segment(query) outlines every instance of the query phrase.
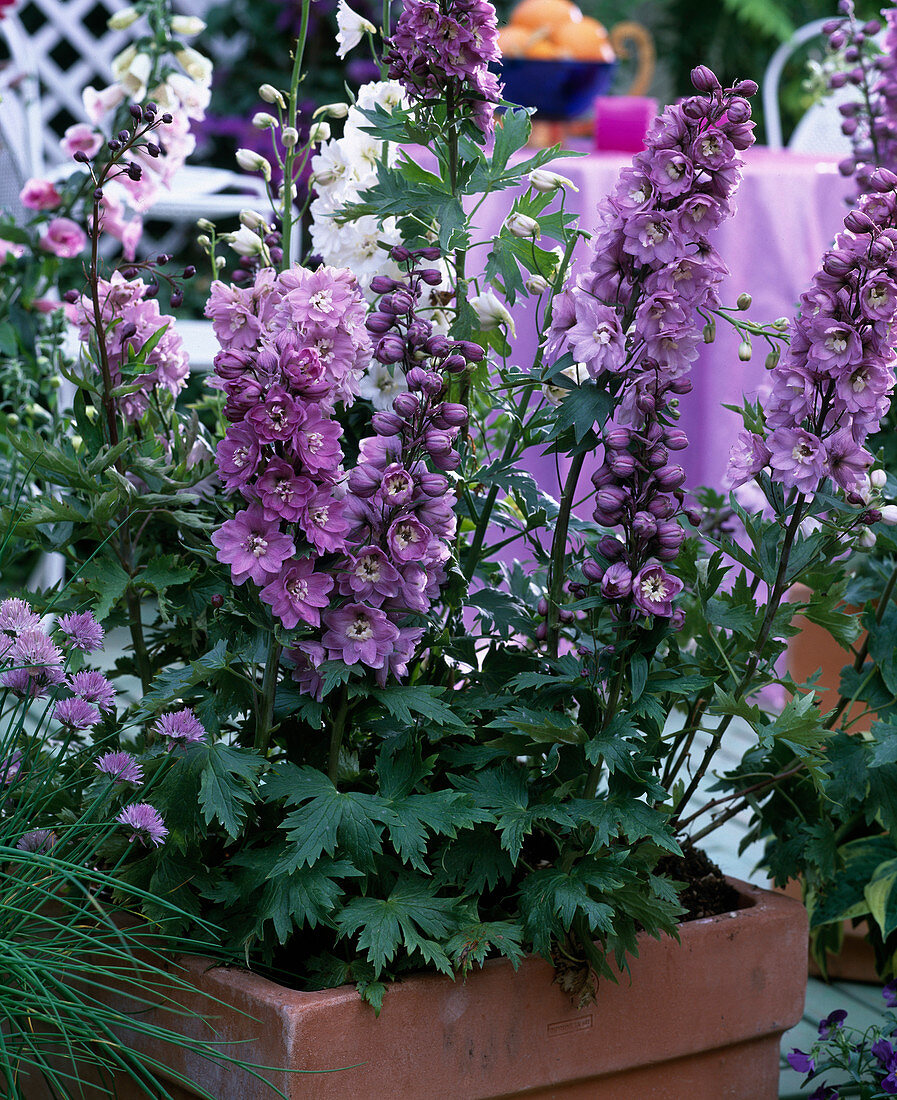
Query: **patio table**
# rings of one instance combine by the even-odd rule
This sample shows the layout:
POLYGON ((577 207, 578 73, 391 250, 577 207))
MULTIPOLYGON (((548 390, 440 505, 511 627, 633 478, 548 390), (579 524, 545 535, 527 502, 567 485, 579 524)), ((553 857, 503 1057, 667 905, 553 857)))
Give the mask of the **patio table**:
MULTIPOLYGON (((733 306, 738 295, 747 291, 754 301, 747 315, 758 321, 771 321, 780 316, 791 316, 800 293, 805 289, 841 224, 854 185, 840 176, 834 160, 756 146, 745 153, 744 177, 736 197, 737 213, 716 231, 711 239, 731 272, 721 287, 722 303, 733 306)), ((730 446, 741 424, 737 414, 722 408, 723 403, 740 404, 743 393, 754 393, 765 381, 766 342, 755 342, 754 356, 748 364, 738 361, 738 338, 729 325, 719 322, 715 343, 704 346, 692 370, 693 392, 680 400, 681 426, 689 436, 690 447, 676 456, 688 472, 688 485, 720 485, 730 446)), ((597 204, 611 191, 620 170, 631 162, 629 154, 591 153, 579 158, 559 160, 552 167, 572 180, 580 191, 567 193, 566 207, 579 215, 583 229, 595 229, 597 204)), ((525 369, 532 365, 536 344, 532 301, 520 301, 513 310, 517 331, 511 363, 525 369)), ((513 190, 490 195, 477 215, 477 225, 497 233, 512 204, 513 190)), ((534 454, 528 465, 545 491, 554 496, 559 492, 557 459, 534 454)), ((580 244, 577 256, 585 260, 588 245, 580 244)), ((587 463, 582 486, 590 471, 587 463)))

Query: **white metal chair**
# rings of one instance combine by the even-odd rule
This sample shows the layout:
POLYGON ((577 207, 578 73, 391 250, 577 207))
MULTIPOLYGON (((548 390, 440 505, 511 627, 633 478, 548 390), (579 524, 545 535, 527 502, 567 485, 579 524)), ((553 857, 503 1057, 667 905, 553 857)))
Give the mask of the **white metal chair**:
MULTIPOLYGON (((842 119, 837 109, 840 104, 859 98, 859 93, 855 87, 849 85, 829 95, 821 102, 811 106, 797 125, 788 142, 788 148, 794 152, 827 154, 836 157, 847 157, 851 151, 851 142, 841 131, 840 126, 842 119)), ((822 37, 822 28, 829 19, 817 19, 797 29, 788 41, 780 45, 772 55, 762 79, 761 92, 768 147, 775 149, 783 149, 781 118, 779 103, 779 87, 784 66, 798 48, 813 39, 822 37)))

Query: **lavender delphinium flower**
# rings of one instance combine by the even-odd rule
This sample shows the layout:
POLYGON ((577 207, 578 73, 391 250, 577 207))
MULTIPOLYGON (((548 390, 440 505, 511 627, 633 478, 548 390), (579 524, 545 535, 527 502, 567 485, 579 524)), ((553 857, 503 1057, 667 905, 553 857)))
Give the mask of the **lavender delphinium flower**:
MULTIPOLYGON (((603 526, 620 529, 621 537, 600 540, 598 561, 587 560, 582 569, 587 582, 598 583, 619 617, 651 616, 680 622, 671 602, 683 585, 660 564, 674 560, 685 535, 676 518, 682 509, 685 473, 672 454, 688 445, 686 435, 675 426, 675 403, 692 388, 686 376, 699 351, 701 313, 720 304, 717 289, 727 270, 706 236, 734 211, 733 195, 740 178, 740 152, 753 143, 749 98, 758 89, 749 80, 724 89, 711 71, 701 65, 691 75, 699 94, 668 108, 649 130, 645 148, 621 174, 615 189, 605 202, 589 268, 556 301, 546 344, 546 362, 569 354, 615 396, 616 419, 603 427, 604 461, 592 478, 596 490, 594 519, 603 526)), ((742 467, 754 460, 743 454, 742 467)))
POLYGON ((125 751, 111 751, 102 755, 95 763, 95 767, 101 772, 109 777, 113 782, 128 783, 138 786, 142 785, 144 781, 143 767, 132 754, 125 751))
POLYGON ((146 845, 160 846, 168 834, 168 830, 159 812, 151 805, 147 803, 139 803, 126 806, 116 817, 116 822, 132 830, 129 842, 137 840, 146 845))
POLYGON ((448 99, 454 107, 469 115, 474 125, 484 134, 491 134, 494 124, 494 105, 500 100, 502 88, 496 76, 489 69, 490 62, 500 61, 496 14, 494 6, 484 0, 453 0, 440 4, 425 0, 406 0, 389 43, 385 59, 389 64, 389 78, 399 81, 413 100, 448 99))
POLYGON ((158 736, 166 738, 172 742, 187 743, 205 741, 208 735, 206 729, 195 715, 191 708, 184 708, 180 710, 163 715, 154 724, 153 729, 158 736))
POLYGON ((57 621, 57 628, 64 637, 68 645, 87 653, 96 652, 103 648, 104 631, 91 612, 64 614, 57 621))

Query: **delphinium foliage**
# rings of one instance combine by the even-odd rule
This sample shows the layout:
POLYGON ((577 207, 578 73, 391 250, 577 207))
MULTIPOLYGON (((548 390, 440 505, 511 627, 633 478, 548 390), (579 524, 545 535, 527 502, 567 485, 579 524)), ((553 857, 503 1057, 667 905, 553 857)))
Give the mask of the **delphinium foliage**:
MULTIPOLYGON (((81 1096, 86 1078, 107 1086, 113 1073, 139 1084, 148 1096, 169 1097, 171 1080, 189 1083, 178 1072, 168 1072, 168 1086, 159 1074, 165 1067, 164 1044, 184 1043, 176 1032, 147 1021, 108 997, 125 979, 138 1002, 175 1007, 180 990, 190 988, 166 959, 171 951, 216 951, 214 930, 197 924, 198 939, 174 939, 167 928, 186 916, 168 901, 127 885, 117 872, 135 848, 153 851, 171 841, 169 829, 153 802, 178 771, 191 768, 191 753, 206 734, 192 715, 182 710, 169 713, 136 740, 124 740, 113 683, 90 663, 101 656, 105 633, 90 611, 61 614, 51 624, 21 598, 0 599, 0 941, 2 948, 0 1075, 5 1095, 15 1100, 45 1086, 62 1098, 81 1096), (118 1037, 122 1027, 156 1042, 156 1054, 138 1053, 118 1037), (132 913, 142 907, 154 917, 152 926, 134 924, 132 913)), ((238 1051, 221 1053, 199 1044, 200 1055, 242 1066, 238 1051)), ((190 1083, 198 1095, 210 1097, 200 1083, 190 1083)))

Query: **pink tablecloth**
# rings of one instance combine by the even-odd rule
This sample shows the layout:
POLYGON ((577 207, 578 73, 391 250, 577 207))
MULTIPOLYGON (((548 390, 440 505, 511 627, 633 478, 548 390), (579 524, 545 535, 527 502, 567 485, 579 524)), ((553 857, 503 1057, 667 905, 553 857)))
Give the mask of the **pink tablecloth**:
MULTIPOLYGON (((747 152, 744 177, 737 196, 737 214, 716 231, 712 240, 732 273, 722 287, 723 304, 732 305, 743 290, 754 296, 749 316, 756 321, 771 321, 780 316, 791 316, 799 294, 806 288, 846 214, 845 199, 853 185, 839 176, 834 161, 757 147, 747 152)), ((730 326, 718 323, 716 343, 705 347, 693 370, 694 392, 681 399, 681 425, 690 437, 689 449, 677 455, 688 469, 689 485, 720 485, 731 443, 741 420, 721 405, 740 402, 742 393, 752 393, 765 379, 766 343, 756 341, 754 358, 748 364, 738 361, 738 340, 730 326)), ((630 162, 631 157, 613 154, 594 154, 558 162, 554 167, 573 181, 580 191, 568 193, 567 207, 580 215, 582 228, 590 230, 595 227, 597 206, 613 187, 619 170, 630 162)), ((518 329, 512 362, 524 369, 532 365, 536 339, 529 303, 520 303, 514 311, 518 329)), ((505 191, 489 197, 476 219, 479 225, 497 232, 511 205, 514 193, 505 191)), ((546 492, 556 496, 559 487, 555 460, 535 460, 530 465, 546 492)), ((579 257, 587 256, 586 247, 580 246, 579 257)))

